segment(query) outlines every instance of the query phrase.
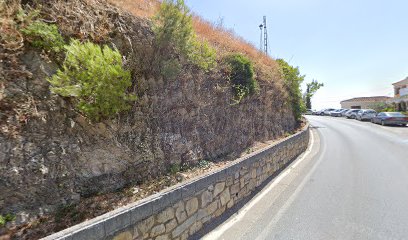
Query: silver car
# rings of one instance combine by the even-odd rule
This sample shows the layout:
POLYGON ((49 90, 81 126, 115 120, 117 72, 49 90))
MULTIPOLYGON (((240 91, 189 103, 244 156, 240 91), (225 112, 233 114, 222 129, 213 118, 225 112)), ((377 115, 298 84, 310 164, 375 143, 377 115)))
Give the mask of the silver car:
POLYGON ((359 111, 356 116, 356 119, 362 121, 366 120, 370 120, 371 122, 371 119, 375 117, 377 113, 375 110, 369 109, 363 109, 359 111))
POLYGON ((331 111, 334 111, 336 109, 330 108, 329 109, 325 109, 323 113, 323 115, 328 116, 332 115, 331 114, 331 111))
POLYGON ((331 116, 336 117, 342 117, 345 112, 349 110, 347 109, 337 109, 339 110, 335 110, 331 112, 331 116))
POLYGON ((361 109, 351 109, 345 113, 345 117, 349 119, 352 118, 350 119, 355 119, 356 117, 357 112, 361 111, 359 110, 361 109))
POLYGON ((341 117, 345 117, 347 112, 351 109, 344 109, 341 113, 341 117))

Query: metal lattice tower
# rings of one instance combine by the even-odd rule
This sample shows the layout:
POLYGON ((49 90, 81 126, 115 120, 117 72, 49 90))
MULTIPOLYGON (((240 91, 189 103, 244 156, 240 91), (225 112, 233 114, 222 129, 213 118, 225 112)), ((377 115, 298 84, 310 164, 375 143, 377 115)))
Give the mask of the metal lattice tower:
POLYGON ((266 16, 263 17, 264 36, 264 49, 263 49, 265 54, 267 55, 268 53, 268 40, 267 25, 266 16))
POLYGON ((268 38, 267 27, 266 16, 264 16, 263 19, 263 23, 259 25, 260 31, 260 51, 265 53, 267 56, 268 52, 268 38))

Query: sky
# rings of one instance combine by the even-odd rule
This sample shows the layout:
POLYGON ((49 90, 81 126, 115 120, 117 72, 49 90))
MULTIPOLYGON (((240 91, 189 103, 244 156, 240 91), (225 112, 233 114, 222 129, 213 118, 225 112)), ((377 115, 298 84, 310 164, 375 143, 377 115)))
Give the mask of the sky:
POLYGON ((392 83, 399 81, 408 76, 408 0, 251 0, 185 0, 186 3, 194 13, 213 23, 223 23, 224 28, 231 29, 239 36, 259 47, 260 43, 260 31, 258 26, 262 23, 263 16, 267 17, 269 53, 272 58, 283 58, 294 66, 298 66, 302 74, 306 75, 305 82, 301 88, 305 89, 305 83, 314 80, 324 83, 324 87, 320 89, 312 99, 312 109, 318 109, 331 107, 340 108, 340 101, 355 97, 372 96, 393 96, 393 90, 392 83))

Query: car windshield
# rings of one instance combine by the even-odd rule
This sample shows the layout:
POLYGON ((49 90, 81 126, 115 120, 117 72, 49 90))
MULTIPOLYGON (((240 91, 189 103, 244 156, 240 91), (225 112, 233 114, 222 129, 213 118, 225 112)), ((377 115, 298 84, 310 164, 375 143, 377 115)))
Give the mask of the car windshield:
POLYGON ((390 112, 385 114, 388 116, 395 117, 405 117, 405 115, 401 113, 397 112, 390 112))

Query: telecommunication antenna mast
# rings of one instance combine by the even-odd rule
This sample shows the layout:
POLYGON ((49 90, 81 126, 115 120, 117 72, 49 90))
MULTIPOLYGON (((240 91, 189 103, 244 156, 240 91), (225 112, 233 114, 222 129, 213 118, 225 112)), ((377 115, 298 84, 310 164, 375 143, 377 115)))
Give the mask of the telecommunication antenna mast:
POLYGON ((267 25, 266 16, 264 16, 263 19, 264 35, 264 52, 267 56, 268 52, 268 40, 267 25))

